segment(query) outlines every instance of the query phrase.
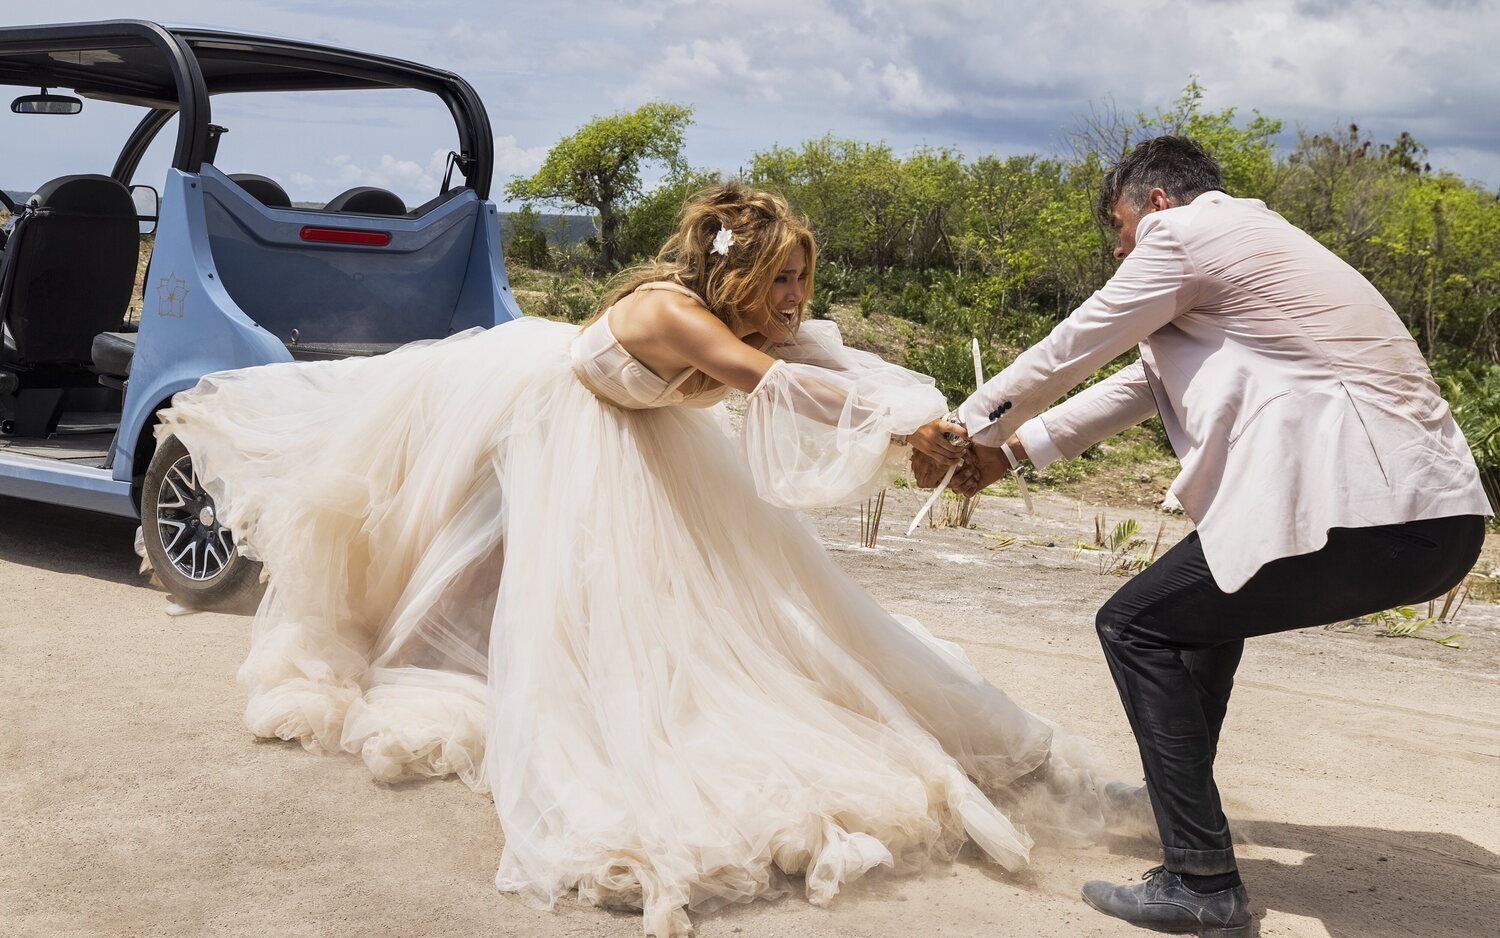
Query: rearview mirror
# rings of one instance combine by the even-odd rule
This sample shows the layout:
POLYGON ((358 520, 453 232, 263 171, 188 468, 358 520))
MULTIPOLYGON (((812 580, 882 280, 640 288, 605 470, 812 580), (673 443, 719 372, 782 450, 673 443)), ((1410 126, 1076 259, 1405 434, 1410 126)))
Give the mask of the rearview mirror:
POLYGON ((15 98, 11 104, 11 112, 19 114, 63 114, 68 115, 80 113, 82 106, 82 100, 73 96, 49 94, 44 87, 40 94, 26 95, 15 98))

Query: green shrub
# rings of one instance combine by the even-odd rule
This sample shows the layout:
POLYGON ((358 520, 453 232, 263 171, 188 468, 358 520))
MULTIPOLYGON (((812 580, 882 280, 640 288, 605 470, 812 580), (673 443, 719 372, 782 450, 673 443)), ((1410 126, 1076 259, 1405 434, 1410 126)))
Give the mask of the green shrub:
POLYGON ((578 323, 588 319, 597 309, 603 295, 603 283, 592 278, 570 278, 558 275, 552 275, 545 286, 541 300, 536 309, 536 315, 565 322, 578 323))
POLYGON ((891 304, 890 309, 891 313, 900 318, 916 322, 926 321, 927 297, 928 291, 919 283, 910 280, 904 285, 891 304))
MULTIPOLYGON (((906 367, 933 377, 950 405, 955 407, 975 391, 974 369, 970 339, 943 337, 937 341, 912 348, 907 355, 906 367)), ((987 367, 986 378, 993 373, 987 367)))
POLYGON ((1486 368, 1453 371, 1439 378, 1443 392, 1470 447, 1492 506, 1500 515, 1500 365, 1491 364, 1486 368))
POLYGON ((550 253, 546 234, 541 227, 538 213, 529 205, 525 205, 519 211, 509 214, 510 236, 505 246, 506 257, 523 266, 544 269, 550 266, 550 253))
POLYGON ((690 198, 703 189, 722 181, 718 172, 704 170, 688 170, 664 180, 622 211, 618 242, 618 259, 624 263, 639 263, 654 257, 663 244, 676 230, 682 209, 690 198))
POLYGON ((820 258, 817 264, 815 290, 820 294, 827 296, 830 304, 842 300, 856 299, 861 291, 855 284, 855 271, 848 265, 837 260, 820 258))

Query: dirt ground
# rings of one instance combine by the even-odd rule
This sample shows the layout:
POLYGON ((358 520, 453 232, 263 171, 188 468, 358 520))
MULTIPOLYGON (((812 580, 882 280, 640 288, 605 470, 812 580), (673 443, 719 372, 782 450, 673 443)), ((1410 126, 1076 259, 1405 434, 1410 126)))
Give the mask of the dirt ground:
MULTIPOLYGON (((166 616, 166 598, 136 575, 131 523, 0 498, 0 933, 7 935, 354 935, 637 936, 640 919, 566 902, 554 913, 533 911, 490 885, 503 840, 490 802, 453 780, 391 786, 375 783, 358 759, 308 755, 295 745, 253 740, 239 722, 242 698, 232 676, 247 647, 249 619, 224 615, 166 616)), ((1223 738, 1219 774, 1262 936, 1475 936, 1496 934, 1500 896, 1500 608, 1471 600, 1449 632, 1464 633, 1464 650, 1357 631, 1306 630, 1250 641, 1223 738)), ((914 492, 892 490, 878 549, 860 549, 858 511, 822 512, 814 521, 841 564, 885 602, 964 646, 980 669, 1024 704, 1095 740, 1118 778, 1139 778, 1133 744, 1093 635, 1093 611, 1121 583, 1075 545, 1093 539, 1095 508, 1054 494, 1042 497, 1032 518, 1012 499, 985 497, 969 530, 928 529, 900 538, 918 500, 914 492)), ((1151 843, 1118 838, 1087 849, 1040 852, 1031 870, 1012 876, 970 857, 908 877, 874 876, 821 910, 794 897, 698 918, 702 938, 826 936, 1108 936, 1145 934, 1097 915, 1076 897, 1084 878, 1134 878, 1157 861, 1151 843)), ((1185 520, 1134 508, 1145 536, 1174 540, 1188 529, 1185 520)), ((1111 527, 1126 510, 1107 509, 1111 527)))

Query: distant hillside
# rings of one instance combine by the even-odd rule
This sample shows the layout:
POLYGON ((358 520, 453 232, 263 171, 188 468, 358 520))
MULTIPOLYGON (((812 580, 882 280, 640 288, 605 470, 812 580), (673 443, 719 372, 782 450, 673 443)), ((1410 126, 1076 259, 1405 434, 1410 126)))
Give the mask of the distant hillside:
MULTIPOLYGON (((537 213, 541 228, 547 235, 549 243, 563 247, 571 247, 596 234, 595 220, 593 216, 537 213)), ((503 240, 508 241, 511 233, 510 218, 511 213, 500 213, 500 220, 503 240)))
POLYGON ((5 190, 6 193, 18 206, 25 202, 25 200, 29 199, 32 193, 12 190, 5 190))

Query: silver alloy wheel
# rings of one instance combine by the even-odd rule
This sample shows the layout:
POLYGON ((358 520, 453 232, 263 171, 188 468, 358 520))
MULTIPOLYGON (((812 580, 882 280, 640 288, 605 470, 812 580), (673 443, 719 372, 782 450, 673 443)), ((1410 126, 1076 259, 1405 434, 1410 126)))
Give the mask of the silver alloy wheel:
POLYGON ((229 530, 219 524, 212 498, 198 483, 190 455, 184 455, 173 463, 163 478, 157 500, 156 521, 159 536, 167 557, 178 573, 194 581, 206 582, 219 575, 234 556, 234 542, 229 530))

